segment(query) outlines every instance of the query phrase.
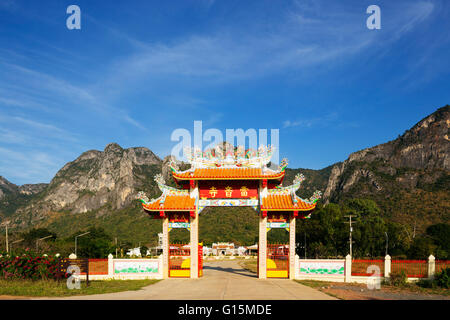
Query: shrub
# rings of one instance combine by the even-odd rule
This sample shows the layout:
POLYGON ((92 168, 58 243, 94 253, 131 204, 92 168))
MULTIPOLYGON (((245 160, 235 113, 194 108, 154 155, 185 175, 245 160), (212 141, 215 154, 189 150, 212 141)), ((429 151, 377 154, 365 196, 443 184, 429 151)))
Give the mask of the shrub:
POLYGON ((406 285, 407 281, 407 275, 405 270, 401 270, 397 272, 391 272, 390 275, 389 283, 394 286, 402 286, 406 285))
POLYGON ((450 268, 446 268, 439 272, 437 273, 434 280, 439 287, 446 288, 448 289, 450 286, 450 268))
POLYGON ((57 267, 59 259, 55 257, 40 256, 29 253, 26 253, 19 256, 12 256, 4 255, 0 257, 0 278, 7 279, 29 279, 33 280, 44 279, 55 279, 57 276, 57 267))
POLYGON ((424 288, 435 288, 436 286, 436 282, 435 280, 425 279, 419 279, 416 284, 421 287, 424 288))

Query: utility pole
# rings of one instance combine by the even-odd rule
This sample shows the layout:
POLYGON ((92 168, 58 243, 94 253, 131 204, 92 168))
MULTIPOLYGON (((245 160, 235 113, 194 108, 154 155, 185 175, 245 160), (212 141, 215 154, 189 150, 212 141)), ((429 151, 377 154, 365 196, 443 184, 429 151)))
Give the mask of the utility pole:
POLYGON ((9 253, 9 249, 8 236, 8 226, 6 223, 6 252, 9 253))
POLYGON ((118 251, 117 244, 117 237, 115 237, 115 243, 116 251, 115 249, 116 254, 115 255, 117 260, 118 251))
POLYGON ((351 215, 343 216, 349 218, 349 221, 343 222, 349 224, 349 253, 352 258, 352 244, 353 243, 352 238, 352 234, 353 230, 352 223, 357 223, 354 221, 352 221, 352 217, 356 217, 355 216, 350 214, 351 215))

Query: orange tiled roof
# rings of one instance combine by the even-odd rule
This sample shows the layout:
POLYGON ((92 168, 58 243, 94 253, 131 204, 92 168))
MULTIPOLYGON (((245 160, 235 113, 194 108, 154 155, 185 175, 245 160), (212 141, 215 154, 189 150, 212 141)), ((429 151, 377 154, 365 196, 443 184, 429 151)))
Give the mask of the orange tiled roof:
POLYGON ((202 168, 200 169, 196 169, 192 172, 176 173, 175 171, 173 174, 174 178, 181 180, 188 180, 192 179, 197 180, 201 180, 218 179, 216 180, 225 179, 278 179, 284 176, 285 172, 271 173, 263 173, 261 168, 202 168))
POLYGON ((192 198, 188 195, 167 195, 164 202, 161 207, 160 204, 161 198, 152 203, 148 204, 142 204, 143 208, 148 211, 159 211, 163 210, 180 211, 188 211, 195 210, 195 198, 192 198))
POLYGON ((290 194, 268 194, 267 196, 261 199, 261 210, 269 210, 280 211, 287 210, 310 211, 316 208, 316 203, 312 204, 308 204, 297 197, 297 202, 295 205, 293 202, 290 194))

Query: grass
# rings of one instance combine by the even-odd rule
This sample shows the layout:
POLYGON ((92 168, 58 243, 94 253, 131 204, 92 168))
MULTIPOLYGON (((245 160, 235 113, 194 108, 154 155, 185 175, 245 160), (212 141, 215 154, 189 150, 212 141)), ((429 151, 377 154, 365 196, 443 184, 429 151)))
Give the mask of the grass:
POLYGON ((242 260, 244 261, 240 261, 240 266, 249 271, 255 273, 257 273, 257 261, 255 260, 242 260))
POLYGON ((332 283, 330 282, 323 281, 309 280, 294 280, 298 283, 314 288, 319 288, 323 287, 328 286, 332 283))
POLYGON ((87 295, 109 293, 134 290, 138 290, 144 287, 158 282, 160 280, 147 279, 145 280, 116 280, 94 281, 90 281, 89 287, 86 286, 86 282, 82 281, 80 289, 68 289, 65 281, 58 282, 51 280, 39 280, 35 281, 29 280, 0 280, 0 295, 24 296, 41 297, 62 297, 80 295, 87 295))
POLYGON ((425 294, 432 294, 449 296, 450 294, 450 290, 448 289, 437 287, 432 288, 428 288, 422 287, 416 283, 411 283, 409 282, 405 284, 405 285, 397 287, 398 286, 394 286, 387 284, 382 284, 382 287, 391 291, 396 291, 400 292, 402 291, 418 293, 425 294))

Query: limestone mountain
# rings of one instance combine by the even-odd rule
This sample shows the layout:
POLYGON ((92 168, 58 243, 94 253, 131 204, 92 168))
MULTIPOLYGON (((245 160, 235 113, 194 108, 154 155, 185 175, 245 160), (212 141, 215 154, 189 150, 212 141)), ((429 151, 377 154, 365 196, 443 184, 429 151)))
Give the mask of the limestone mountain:
MULTIPOLYGON (((83 153, 75 160, 66 164, 63 168, 59 170, 50 183, 38 192, 34 198, 26 205, 19 208, 11 218, 14 225, 23 226, 35 223, 46 218, 54 212, 65 212, 69 214, 77 214, 97 210, 97 215, 101 215, 107 212, 123 209, 133 201, 138 190, 142 189, 151 194, 156 192, 154 184, 150 183, 154 174, 160 172, 162 161, 153 152, 146 148, 141 147, 124 149, 114 142, 106 146, 104 151, 92 150, 83 153)), ((26 185, 22 187, 23 192, 32 192, 38 188, 26 185)), ((9 190, 14 188, 8 185, 9 190)))
POLYGON ((14 213, 21 205, 46 188, 47 184, 42 183, 40 184, 27 184, 20 186, 18 186, 10 182, 5 178, 0 176, 0 219, 7 217, 14 213))
MULTIPOLYGON (((14 226, 24 228, 41 226, 57 232, 62 235, 68 235, 77 230, 83 230, 92 225, 104 227, 111 234, 138 241, 157 239, 157 233, 161 231, 160 220, 149 219, 135 199, 137 192, 143 189, 149 198, 156 198, 160 193, 152 177, 162 172, 167 184, 174 185, 168 163, 174 158, 168 156, 161 160, 151 150, 141 147, 125 149, 112 142, 103 151, 93 150, 87 151, 60 169, 50 183, 18 186, 0 177, 0 225, 8 221, 14 226)), ((449 221, 450 205, 450 163, 449 159, 450 149, 449 133, 450 121, 450 106, 445 106, 422 120, 395 140, 351 154, 347 160, 320 170, 302 169, 286 169, 285 185, 289 185, 297 173, 304 173, 306 180, 297 195, 307 198, 315 189, 324 190, 324 202, 339 202, 356 197, 372 199, 376 201, 383 215, 390 219, 404 223, 418 225, 418 231, 432 223, 449 221)), ((226 216, 234 221, 235 230, 241 223, 243 228, 236 237, 240 239, 247 230, 256 230, 256 213, 249 208, 241 208, 231 211, 225 208, 206 211, 201 223, 215 240, 216 224, 223 224, 222 218, 226 216), (249 221, 242 223, 243 216, 248 216, 249 221)), ((186 163, 178 162, 179 169, 183 170, 189 167, 186 163)))
POLYGON ((386 215, 391 215, 394 219, 399 220, 406 217, 433 221, 448 221, 450 209, 450 199, 449 195, 450 183, 450 106, 446 105, 420 121, 414 126, 396 139, 383 144, 353 153, 343 162, 335 164, 332 168, 324 195, 325 202, 337 202, 343 199, 353 197, 362 197, 374 199, 383 208, 386 215))
POLYGON ((7 195, 16 194, 18 193, 18 186, 10 182, 6 179, 4 177, 0 176, 0 200, 5 198, 7 195))

